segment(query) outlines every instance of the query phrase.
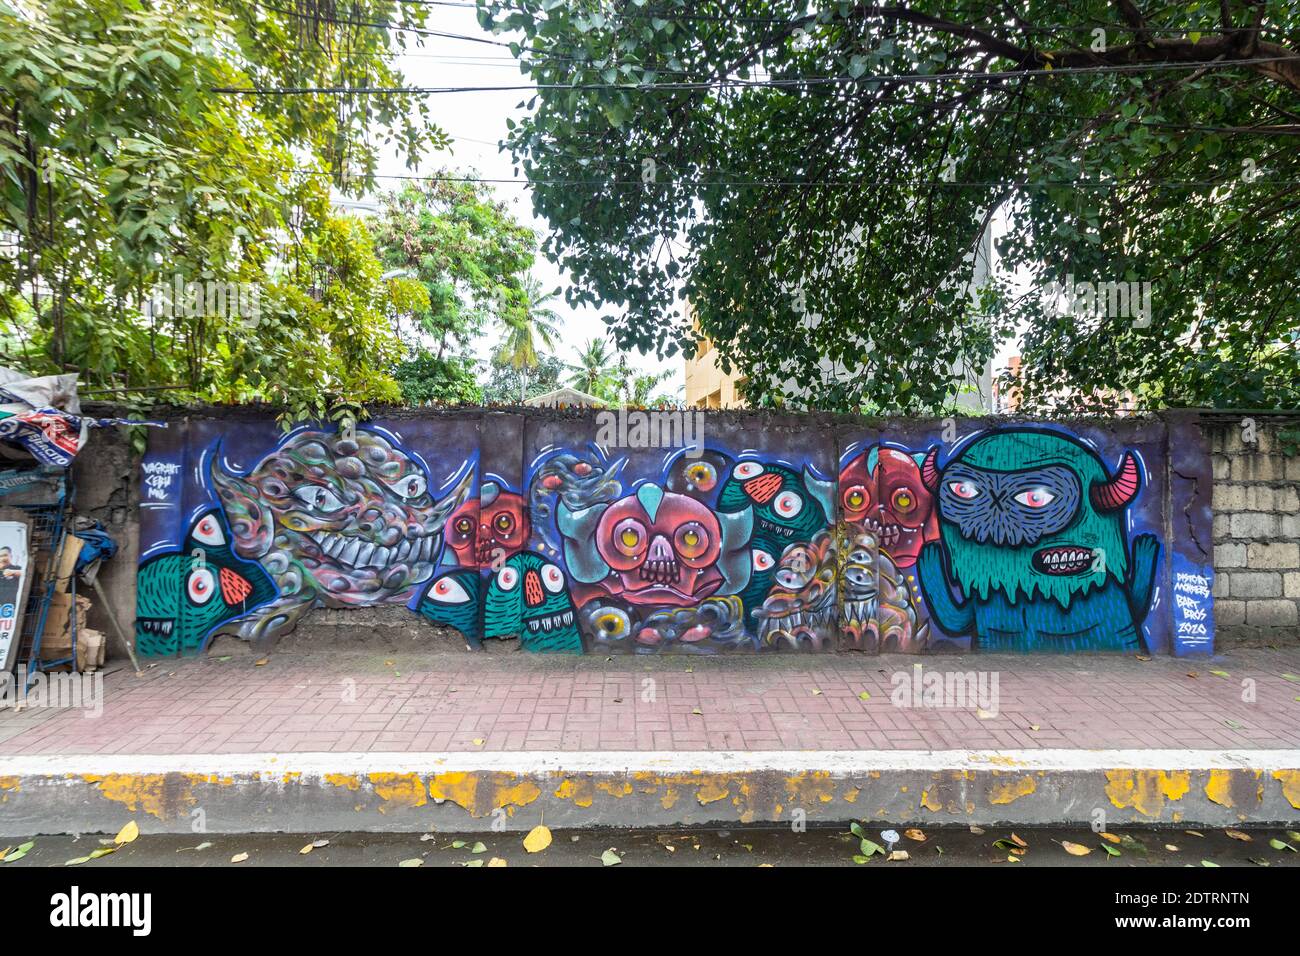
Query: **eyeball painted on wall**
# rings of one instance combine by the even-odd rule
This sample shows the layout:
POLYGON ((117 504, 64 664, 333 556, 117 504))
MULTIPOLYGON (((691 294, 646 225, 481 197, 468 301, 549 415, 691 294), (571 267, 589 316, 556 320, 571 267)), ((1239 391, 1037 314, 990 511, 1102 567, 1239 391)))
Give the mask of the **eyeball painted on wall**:
POLYGON ((416 608, 419 613, 433 623, 456 628, 471 645, 477 645, 481 638, 482 631, 479 602, 481 579, 477 569, 467 568, 450 571, 436 578, 429 586, 416 608))
POLYGON ((684 453, 676 458, 669 467, 665 484, 666 490, 673 493, 690 495, 701 500, 712 501, 731 465, 730 457, 715 451, 705 451, 693 459, 684 453))
POLYGON ((569 593, 563 569, 539 554, 528 550, 511 556, 490 580, 484 606, 484 637, 503 637, 518 634, 525 649, 532 651, 571 653, 582 653, 582 644, 576 621, 576 610, 569 593))
POLYGON ((143 657, 195 653, 201 651, 218 628, 256 610, 276 597, 274 584, 258 563, 242 559, 229 548, 230 536, 219 511, 213 510, 198 517, 192 525, 182 549, 148 558, 140 566, 137 576, 136 648, 143 657))

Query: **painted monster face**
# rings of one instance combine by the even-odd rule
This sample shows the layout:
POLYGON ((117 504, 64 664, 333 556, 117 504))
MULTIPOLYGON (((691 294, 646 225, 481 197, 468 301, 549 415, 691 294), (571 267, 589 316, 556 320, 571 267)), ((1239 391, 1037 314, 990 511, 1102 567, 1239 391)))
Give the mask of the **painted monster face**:
POLYGON ((818 478, 806 467, 801 474, 781 465, 748 460, 736 464, 720 492, 718 506, 721 512, 734 512, 751 506, 754 510, 754 543, 775 557, 791 542, 810 540, 816 532, 826 526, 828 515, 833 514, 834 484, 818 478))
POLYGON ((535 651, 582 653, 582 643, 576 623, 576 613, 562 568, 534 552, 524 551, 510 557, 489 582, 484 611, 484 636, 500 637, 518 633, 526 650, 535 651))
POLYGON ((419 613, 432 622, 456 628, 472 642, 478 642, 481 634, 479 615, 480 576, 476 568, 455 570, 440 576, 433 581, 422 597, 417 609, 419 613))
POLYGON ((750 560, 746 540, 750 513, 720 517, 695 498, 671 492, 649 483, 640 486, 635 494, 576 513, 561 507, 560 529, 565 538, 566 564, 581 583, 599 583, 631 604, 685 606, 696 603, 726 587, 725 593, 735 593, 748 579, 750 560))
POLYGON ((914 565, 924 543, 938 538, 938 528, 931 494, 922 481, 916 459, 904 450, 878 445, 856 457, 841 471, 839 484, 841 513, 845 521, 862 526, 900 568, 914 565))
POLYGON ((378 433, 357 430, 354 437, 306 430, 290 438, 243 476, 227 473, 214 462, 211 474, 234 533, 235 551, 262 562, 286 592, 312 590, 340 604, 368 605, 409 599, 415 586, 431 579, 441 551, 443 526, 448 516, 466 500, 470 483, 469 472, 451 494, 436 503, 430 493, 428 476, 422 464, 378 433))
POLYGON ((992 590, 1003 590, 1010 600, 1039 593, 1066 605, 1073 593, 1102 585, 1108 575, 1123 583, 1128 564, 1123 511, 1138 494, 1142 478, 1137 458, 1126 451, 1113 478, 1096 452, 1074 438, 1043 430, 1025 429, 990 433, 971 442, 940 470, 937 449, 928 454, 920 468, 927 487, 936 491, 943 541, 950 555, 952 571, 963 591, 985 599, 992 590))
POLYGON ((867 452, 853 458, 840 472, 838 485, 839 490, 841 514, 844 521, 852 523, 866 523, 877 519, 876 487, 874 478, 867 464, 867 452))
POLYGON ((151 557, 140 568, 137 581, 136 645, 142 655, 151 656, 202 651, 209 636, 219 625, 235 619, 275 598, 275 587, 260 565, 237 557, 230 548, 230 534, 219 511, 213 510, 199 517, 189 531, 183 550, 151 557))
POLYGON ((937 523, 934 515, 933 498, 922 482, 917 462, 910 454, 886 447, 879 449, 874 473, 877 492, 880 547, 892 558, 899 568, 914 565, 924 542, 937 538, 937 523))
POLYGON ((447 537, 448 545, 455 553, 458 565, 486 567, 522 549, 532 534, 526 504, 520 495, 500 490, 494 482, 488 482, 483 485, 482 500, 470 499, 453 514, 448 524, 447 537))

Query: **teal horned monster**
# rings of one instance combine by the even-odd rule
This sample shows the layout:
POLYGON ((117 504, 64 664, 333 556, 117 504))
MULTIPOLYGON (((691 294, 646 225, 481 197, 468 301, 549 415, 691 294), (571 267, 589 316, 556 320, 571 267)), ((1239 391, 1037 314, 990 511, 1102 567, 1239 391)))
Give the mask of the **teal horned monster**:
POLYGON ((762 605, 774 580, 777 563, 791 544, 811 542, 818 532, 827 528, 834 513, 834 483, 819 478, 806 466, 801 473, 779 464, 745 460, 737 463, 719 492, 717 511, 730 514, 753 508, 751 559, 754 567, 748 583, 740 595, 749 624, 753 610, 762 605))
POLYGON ((1111 478, 1098 454, 1074 438, 1042 429, 1003 429, 983 434, 959 450, 940 470, 934 448, 922 462, 922 479, 935 498, 939 513, 941 540, 924 545, 916 568, 929 613, 942 630, 952 636, 974 634, 973 646, 985 651, 1145 649, 1142 625, 1150 607, 1159 553, 1157 538, 1144 533, 1127 542, 1125 510, 1136 498, 1143 480, 1139 462, 1132 452, 1125 452, 1116 475, 1111 478), (953 598, 953 583, 962 599, 953 598))
POLYGON ((480 586, 479 569, 475 567, 450 571, 435 579, 420 599, 416 609, 424 617, 434 623, 454 627, 464 636, 471 647, 479 646, 480 639, 479 602, 480 586))
POLYGON ((276 588, 264 570, 254 562, 241 559, 231 550, 231 534, 218 509, 200 515, 190 528, 182 549, 150 557, 140 567, 137 578, 136 646, 142 656, 154 656, 197 653, 203 650, 220 626, 239 619, 276 598, 276 588))
POLYGON ((489 583, 484 608, 484 637, 498 637, 519 634, 524 648, 530 651, 582 653, 582 642, 576 623, 575 607, 569 595, 564 574, 560 567, 534 552, 524 551, 509 557, 489 583))

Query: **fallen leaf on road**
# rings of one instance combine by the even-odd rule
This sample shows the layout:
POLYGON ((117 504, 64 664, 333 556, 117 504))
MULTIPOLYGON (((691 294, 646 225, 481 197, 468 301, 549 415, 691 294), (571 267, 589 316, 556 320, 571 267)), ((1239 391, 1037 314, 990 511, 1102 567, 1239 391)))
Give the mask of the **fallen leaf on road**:
POLYGON ((507 867, 508 863, 504 858, 494 857, 488 861, 487 866, 491 868, 507 867))
POLYGON ((813 688, 811 692, 811 696, 821 696, 822 693, 820 689, 813 688))
POLYGON ((1098 835, 1103 839, 1111 843, 1117 844, 1120 843, 1120 837, 1117 836, 1108 832, 1102 831, 1098 835))
POLYGON ((1270 847, 1276 850, 1286 850, 1292 852, 1297 852, 1295 847, 1279 839, 1274 838, 1269 841, 1270 847))
POLYGON ((1187 829, 1188 830, 1184 830, 1185 833, 1200 838, 1204 838, 1204 834, 1199 831, 1187 829))
POLYGON ((481 738, 476 738, 472 740, 473 745, 477 746, 481 746, 485 743, 485 739, 481 738))
POLYGON ((986 833, 985 829, 975 825, 971 825, 969 828, 970 832, 975 835, 982 835, 986 833))
POLYGON ((1121 851, 1105 843, 1100 844, 1100 847, 1111 857, 1117 857, 1122 855, 1121 851))
POLYGON ((399 868, 414 868, 423 866, 424 861, 419 858, 411 858, 400 861, 398 865, 399 868))
POLYGON ((1220 670, 1212 670, 1208 672, 1212 674, 1212 675, 1225 678, 1229 678, 1231 676, 1228 672, 1220 670))
POLYGON ((34 845, 34 841, 30 841, 20 845, 16 849, 8 848, 0 855, 0 861, 7 863, 15 862, 22 859, 34 845))
POLYGON ((1166 844, 1165 849, 1170 852, 1179 852, 1179 848, 1175 845, 1171 844, 1166 844))
POLYGON ((139 829, 138 824, 134 821, 130 821, 119 831, 115 838, 115 843, 120 845, 134 842, 139 836, 139 829))
POLYGON ((473 854, 480 854, 486 852, 487 848, 482 842, 476 842, 471 848, 470 852, 473 854))
POLYGON ((1063 841, 1061 844, 1062 848, 1072 855, 1077 856, 1082 856, 1090 854, 1092 852, 1091 848, 1068 841, 1063 841))
POLYGON ((612 847, 603 852, 601 856, 601 863, 605 866, 621 865, 622 859, 612 847))
POLYGON ((1227 836, 1235 840, 1246 842, 1252 842, 1253 838, 1249 835, 1241 831, 1233 829, 1226 829, 1224 832, 1227 836))
POLYGON ((868 692, 864 691, 858 694, 858 698, 864 701, 869 700, 871 695, 868 692))
POLYGON ((911 840, 918 842, 925 842, 927 838, 924 832, 918 828, 912 828, 904 831, 904 835, 911 840))
POLYGON ((552 842, 552 836, 550 831, 545 825, 539 825, 532 829, 522 842, 526 851, 530 853, 540 852, 550 846, 552 842))
POLYGON ((1203 867, 1215 868, 1219 868, 1218 864, 1211 861, 1202 859, 1200 862, 1203 867))
POLYGON ((241 863, 249 859, 249 854, 246 852, 241 852, 231 857, 230 863, 241 863))
POLYGON ((266 666, 269 662, 269 658, 262 658, 254 662, 254 666, 266 666))

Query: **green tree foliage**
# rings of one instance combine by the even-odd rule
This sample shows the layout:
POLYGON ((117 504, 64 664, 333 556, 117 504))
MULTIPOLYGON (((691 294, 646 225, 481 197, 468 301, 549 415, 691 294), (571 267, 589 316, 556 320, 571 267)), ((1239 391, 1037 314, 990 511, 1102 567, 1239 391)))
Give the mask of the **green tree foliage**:
MULTIPOLYGON (((379 86, 401 86, 401 76, 391 67, 395 42, 385 31, 328 22, 325 5, 256 4, 235 0, 0 0, 0 234, 0 347, 5 361, 36 373, 76 369, 93 392, 114 397, 276 401, 287 406, 290 418, 321 414, 332 401, 394 400, 400 393, 388 371, 401 353, 391 328, 393 311, 412 307, 410 292, 385 283, 367 230, 330 209, 330 186, 357 194, 369 187, 379 149, 400 148, 411 161, 448 140, 427 118, 422 100, 401 94, 374 96, 359 105, 335 96, 260 96, 217 92, 229 88, 324 86, 361 80, 379 86), (248 290, 240 309, 217 305, 214 292, 199 300, 158 303, 156 291, 179 283, 248 290)), ((356 20, 400 19, 398 3, 357 0, 356 20)))
POLYGON ((565 366, 561 359, 553 355, 539 354, 537 366, 530 371, 525 382, 522 374, 509 366, 493 364, 489 366, 487 378, 483 385, 483 402, 490 404, 513 404, 519 402, 522 388, 526 399, 533 398, 559 388, 565 366))
MULTIPOLYGON (((387 270, 402 270, 406 276, 422 284, 428 292, 428 308, 411 316, 412 330, 420 340, 432 342, 435 356, 464 350, 482 330, 489 316, 507 317, 525 298, 524 280, 536 256, 536 237, 530 229, 520 224, 483 183, 432 179, 382 196, 374 231, 383 264, 387 270)), ((444 169, 432 175, 449 177, 455 174, 444 169)))
POLYGON ((750 394, 772 402, 800 391, 808 403, 827 408, 932 409, 942 407, 965 365, 980 366, 993 354, 998 336, 1023 327, 1024 398, 1032 407, 1086 403, 1100 394, 1130 392, 1143 404, 1285 405, 1297 402, 1300 246, 1300 53, 1300 6, 1280 0, 1199 0, 1173 5, 1146 0, 1014 0, 927 0, 906 6, 781 0, 632 0, 622 3, 488 0, 479 7, 482 24, 517 36, 520 65, 540 88, 507 143, 531 180, 536 210, 556 227, 543 249, 578 279, 570 301, 614 307, 607 317, 619 348, 693 351, 699 333, 717 343, 722 366, 748 377, 750 394), (1153 301, 1149 324, 1115 309, 1059 315, 1045 290, 1072 277, 1074 282, 1150 282, 1153 301), (980 237, 997 209, 1006 215, 1001 267, 1018 278, 974 294, 966 287, 980 237), (698 332, 680 306, 691 300, 698 332))
POLYGON ((616 356, 607 339, 591 338, 580 347, 575 347, 576 361, 565 365, 569 373, 566 385, 606 401, 616 401, 618 388, 620 383, 615 362, 616 356))
POLYGON ((422 352, 400 363, 393 373, 400 388, 403 401, 409 404, 477 404, 484 402, 484 391, 476 379, 476 362, 472 357, 460 355, 440 357, 428 352, 422 352))
POLYGON ((519 399, 521 403, 527 397, 528 379, 531 371, 539 366, 541 360, 538 348, 538 342, 553 350, 558 333, 559 316, 547 303, 558 297, 560 289, 545 293, 536 279, 531 276, 525 279, 523 288, 500 318, 503 328, 503 340, 493 359, 493 365, 509 367, 518 374, 520 381, 519 399))

